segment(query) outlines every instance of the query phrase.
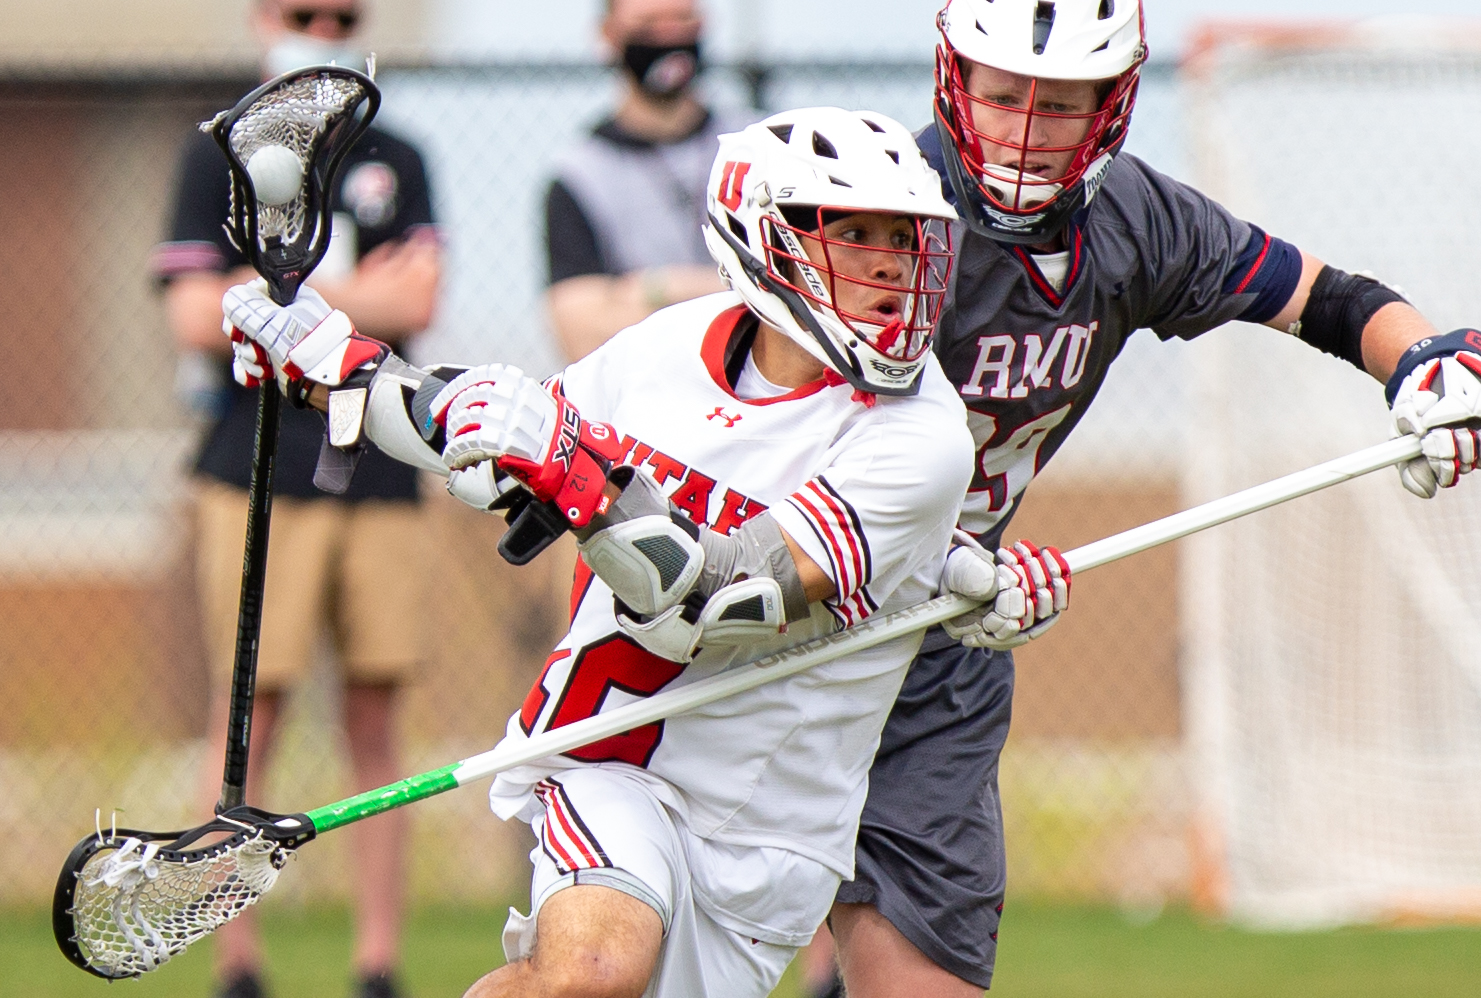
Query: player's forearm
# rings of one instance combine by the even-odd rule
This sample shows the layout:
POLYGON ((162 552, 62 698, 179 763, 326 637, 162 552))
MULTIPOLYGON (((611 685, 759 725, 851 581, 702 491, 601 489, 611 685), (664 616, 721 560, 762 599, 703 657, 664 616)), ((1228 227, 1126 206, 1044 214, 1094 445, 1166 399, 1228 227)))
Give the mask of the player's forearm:
POLYGON ((1265 323, 1279 331, 1293 333, 1312 345, 1356 364, 1380 381, 1386 381, 1395 369, 1401 354, 1415 342, 1439 334, 1425 318, 1391 289, 1372 279, 1335 270, 1310 254, 1302 253, 1302 272, 1295 289, 1284 308, 1265 323))
POLYGON ((1362 353, 1366 370, 1380 382, 1386 382, 1394 372, 1403 353, 1415 343, 1423 339, 1440 335, 1438 330, 1415 309, 1406 303, 1390 303, 1379 310, 1365 327, 1362 339, 1362 353))

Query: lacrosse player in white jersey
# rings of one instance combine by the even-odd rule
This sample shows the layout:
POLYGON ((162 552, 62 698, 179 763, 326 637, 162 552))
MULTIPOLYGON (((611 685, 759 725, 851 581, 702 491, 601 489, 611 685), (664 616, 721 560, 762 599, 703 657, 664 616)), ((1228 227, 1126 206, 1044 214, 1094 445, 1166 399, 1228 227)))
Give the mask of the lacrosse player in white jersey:
MULTIPOLYGON (((954 215, 906 129, 881 115, 824 108, 783 113, 723 139, 708 187, 707 244, 732 290, 671 307, 630 328, 543 386, 514 369, 493 364, 464 371, 415 369, 364 338, 307 290, 285 309, 248 284, 225 297, 243 380, 277 375, 289 395, 328 410, 335 444, 354 447, 361 431, 388 454, 450 476, 449 491, 471 505, 494 510, 530 494, 580 541, 570 629, 506 731, 509 743, 710 675, 721 669, 931 597, 973 467, 963 408, 930 351, 950 260, 946 224, 954 215)), ((509 964, 479 980, 467 994, 765 996, 826 915, 841 878, 851 875, 855 835, 877 737, 920 637, 912 636, 498 777, 490 793, 495 813, 529 821, 537 836, 530 915, 511 914, 503 936, 509 964)), ((1020 615, 1033 590, 1008 575, 994 605, 1020 615)))

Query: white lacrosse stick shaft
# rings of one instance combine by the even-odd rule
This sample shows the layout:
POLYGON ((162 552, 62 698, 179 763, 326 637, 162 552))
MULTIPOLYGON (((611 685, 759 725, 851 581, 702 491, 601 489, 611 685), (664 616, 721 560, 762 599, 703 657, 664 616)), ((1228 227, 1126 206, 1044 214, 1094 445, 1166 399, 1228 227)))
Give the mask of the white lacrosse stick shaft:
MULTIPOLYGON (((682 713, 950 619, 975 607, 975 602, 959 595, 945 595, 800 645, 704 679, 463 760, 452 773, 459 785, 573 749, 682 713)), ((1083 572, 1191 534, 1419 456, 1420 440, 1409 434, 1233 494, 1071 550, 1063 554, 1073 573, 1083 572)))

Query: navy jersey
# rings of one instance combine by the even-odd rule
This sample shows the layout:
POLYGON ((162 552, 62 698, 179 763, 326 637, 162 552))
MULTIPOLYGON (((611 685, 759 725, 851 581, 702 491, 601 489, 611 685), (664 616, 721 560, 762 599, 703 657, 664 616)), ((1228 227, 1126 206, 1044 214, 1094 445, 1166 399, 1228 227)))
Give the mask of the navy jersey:
MULTIPOLYGON (((1139 328, 1151 328, 1160 338, 1191 338, 1234 319, 1262 323, 1280 312, 1298 285, 1302 259, 1297 249, 1236 218, 1203 194, 1160 173, 1124 152, 1114 160, 1095 199, 1073 219, 1065 233, 1068 267, 1062 294, 1043 277, 1026 247, 1003 245, 960 228, 955 274, 934 344, 942 367, 965 403, 977 453, 974 474, 961 525, 994 548, 1029 482, 1054 454, 1087 409, 1128 337, 1139 328)), ((941 150, 933 128, 918 136, 925 156, 943 177, 941 150)))

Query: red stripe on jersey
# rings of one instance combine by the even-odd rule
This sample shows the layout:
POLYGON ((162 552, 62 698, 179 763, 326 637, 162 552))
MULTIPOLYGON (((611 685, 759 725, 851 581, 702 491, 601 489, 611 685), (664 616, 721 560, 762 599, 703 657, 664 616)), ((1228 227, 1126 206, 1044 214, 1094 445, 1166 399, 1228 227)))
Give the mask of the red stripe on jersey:
POLYGON ((850 598, 850 604, 853 608, 853 612, 857 620, 861 622, 871 616, 872 611, 863 597, 863 590, 861 589, 855 595, 850 598))
POLYGON ((553 828, 551 817, 554 812, 551 800, 554 788, 552 784, 544 781, 537 785, 536 793, 546 808, 546 819, 542 837, 553 852, 558 866, 565 867, 560 872, 565 873, 577 868, 577 864, 570 853, 552 833, 553 828))
POLYGON ((858 539, 854 535, 853 527, 850 519, 840 503, 835 500, 833 496, 819 486, 816 481, 809 481, 805 487, 811 489, 826 505, 836 518, 848 542, 855 572, 856 583, 852 588, 862 585, 865 580, 864 564, 858 539))
POLYGON ((550 795, 555 805, 554 810, 559 826, 564 834, 580 854, 583 861, 581 865, 585 868, 591 868, 603 865, 594 854, 590 846, 582 837, 567 812, 566 803, 562 795, 557 792, 550 795))
POLYGON ((815 394, 827 386, 826 381, 821 379, 802 385, 783 395, 768 398, 745 400, 736 395, 726 376, 725 367, 725 356, 727 348, 741 321, 751 314, 745 305, 738 305, 719 314, 711 323, 702 341, 701 356, 706 368, 715 384, 738 402, 747 405, 764 405, 799 399, 815 394))
POLYGON ((830 556, 835 584, 838 590, 837 598, 841 599, 851 593, 853 587, 848 584, 844 551, 822 511, 813 506, 803 492, 799 491, 790 497, 831 550, 830 556))
POLYGON ((1266 234, 1262 248, 1250 270, 1238 285, 1233 293, 1237 295, 1245 292, 1249 285, 1260 270, 1267 257, 1272 241, 1271 236, 1266 234))
POLYGON ((1062 297, 1042 274, 1029 252, 1021 246, 1014 245, 1013 249, 1019 259, 1036 290, 1052 305, 1057 308, 1063 304, 1062 297))
POLYGON ((575 815, 564 789, 553 780, 545 780, 540 783, 537 793, 546 807, 547 819, 545 827, 548 832, 554 830, 563 843, 551 837, 552 843, 561 854, 569 869, 598 868, 609 865, 601 849, 594 844, 585 833, 584 825, 575 815), (571 859, 572 852, 579 853, 580 860, 571 859))

